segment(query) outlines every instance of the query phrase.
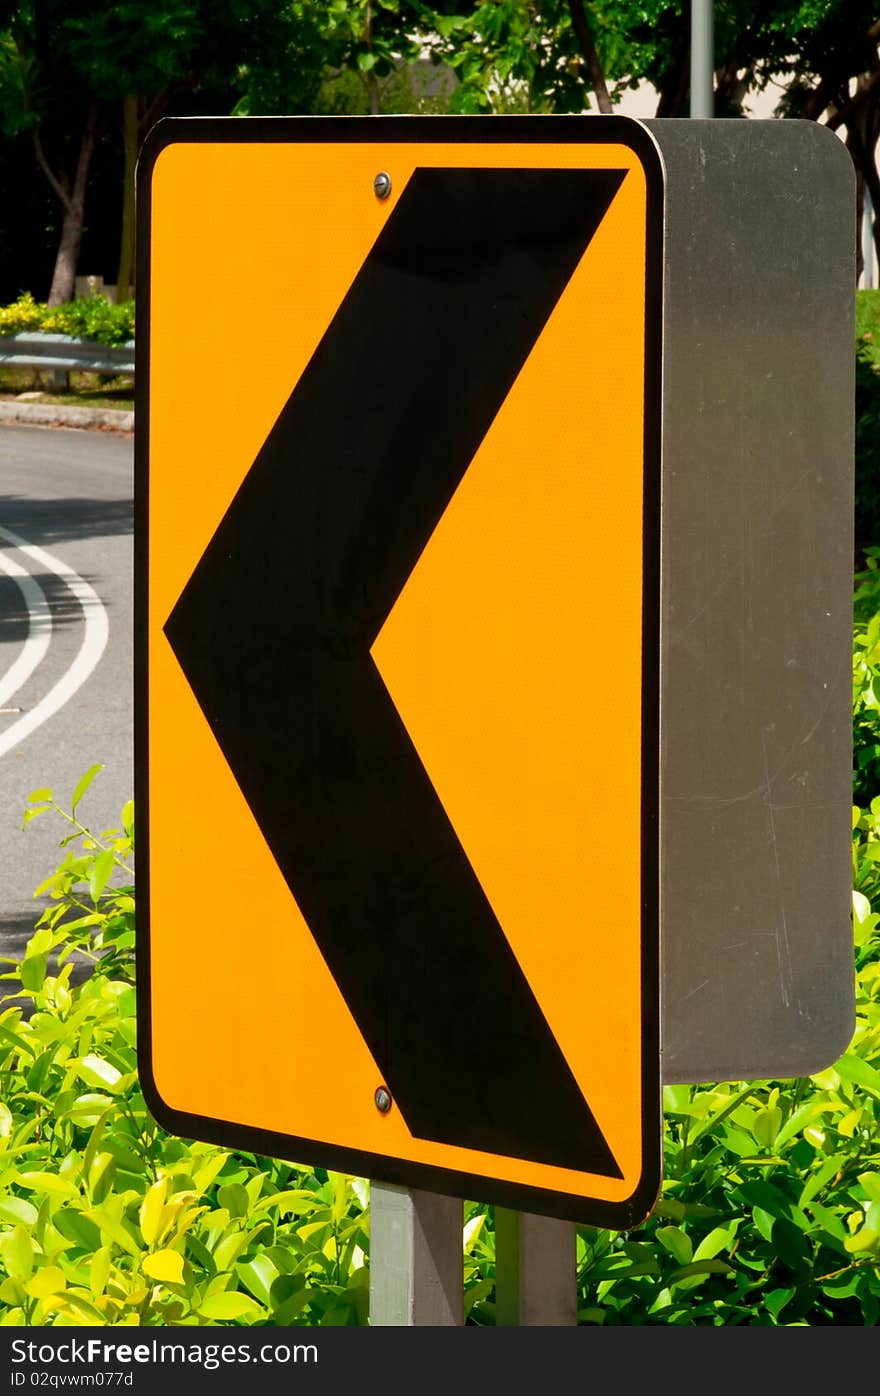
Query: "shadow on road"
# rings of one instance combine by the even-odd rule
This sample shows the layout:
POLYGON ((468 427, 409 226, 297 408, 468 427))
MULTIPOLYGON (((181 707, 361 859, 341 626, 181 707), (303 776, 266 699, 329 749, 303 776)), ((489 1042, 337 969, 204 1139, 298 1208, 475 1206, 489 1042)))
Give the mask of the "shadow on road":
POLYGON ((0 920, 0 955, 19 959, 23 957, 27 941, 33 935, 35 923, 43 908, 35 903, 33 910, 16 913, 6 913, 0 920))
POLYGON ((19 495, 0 495, 0 525, 16 532, 20 530, 29 544, 47 547, 56 542, 105 536, 120 536, 133 533, 133 504, 131 499, 106 499, 73 497, 41 500, 19 495))
MULTIPOLYGON (((21 643, 27 638, 30 627, 29 612, 21 589, 12 578, 4 576, 0 578, 0 645, 21 643)), ((80 623, 83 618, 83 608, 62 577, 54 573, 40 573, 34 572, 29 574, 40 586, 50 611, 53 629, 60 629, 72 623, 80 623)), ((92 575, 83 575, 83 579, 97 592, 102 592, 102 579, 92 575)), ((109 603, 105 603, 105 609, 112 609, 109 603)))

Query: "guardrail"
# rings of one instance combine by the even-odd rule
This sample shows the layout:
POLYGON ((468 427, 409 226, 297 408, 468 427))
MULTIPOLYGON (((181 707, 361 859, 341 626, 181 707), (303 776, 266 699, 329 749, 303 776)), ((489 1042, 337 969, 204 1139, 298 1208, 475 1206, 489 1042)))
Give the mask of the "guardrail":
POLYGON ((0 366, 29 367, 38 370, 54 371, 65 376, 71 371, 85 371, 116 375, 123 374, 133 375, 135 370, 135 350, 134 339, 120 346, 112 346, 59 334, 21 332, 12 336, 0 337, 0 366))

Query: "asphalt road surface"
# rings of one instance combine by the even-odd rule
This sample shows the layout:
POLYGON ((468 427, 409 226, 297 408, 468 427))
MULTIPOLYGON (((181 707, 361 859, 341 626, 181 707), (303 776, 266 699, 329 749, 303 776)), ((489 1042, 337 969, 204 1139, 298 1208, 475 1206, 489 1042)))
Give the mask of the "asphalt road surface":
POLYGON ((58 817, 48 813, 21 829, 29 791, 47 785, 65 807, 81 775, 95 763, 104 766, 83 798, 77 814, 91 830, 118 827, 122 806, 133 795, 132 742, 132 674, 133 448, 131 438, 117 433, 4 425, 0 427, 0 954, 19 954, 46 899, 34 900, 34 890, 61 860, 60 840, 70 831, 58 817))

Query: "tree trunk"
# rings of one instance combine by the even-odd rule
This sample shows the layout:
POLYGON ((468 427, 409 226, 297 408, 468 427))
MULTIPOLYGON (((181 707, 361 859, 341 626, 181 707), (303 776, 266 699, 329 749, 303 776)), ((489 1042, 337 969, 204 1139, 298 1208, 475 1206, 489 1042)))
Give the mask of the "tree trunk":
POLYGON ((659 118, 679 117, 683 114, 689 93, 690 83, 690 49, 689 32, 682 20, 673 47, 669 66, 664 75, 659 92, 658 103, 655 116, 659 118))
POLYGON ((76 268, 82 236, 83 220, 83 206, 73 202, 64 209, 61 236, 56 256, 51 286, 48 298, 48 306, 55 306, 73 299, 75 284, 76 268))
MULTIPOLYGON (((365 78, 369 108, 369 113, 376 116, 379 112, 379 88, 377 76, 374 70, 371 68, 366 71, 365 78)), ((367 52, 372 55, 372 7, 371 0, 366 0, 364 37, 367 52)))
POLYGON ((860 279, 864 269, 864 258, 862 236, 864 209, 865 183, 861 174, 857 169, 856 177, 856 284, 860 279))
POLYGON ((123 100, 123 137, 124 159, 122 219, 120 253, 117 281, 117 303, 130 299, 134 264, 135 242, 135 171, 138 148, 138 98, 136 94, 126 94, 123 100))
POLYGON ((569 0, 569 6, 573 27, 581 49, 591 88, 596 98, 599 113, 612 114, 613 108, 599 58, 584 8, 583 0, 569 0))
MULTIPOLYGON (((54 306, 73 299, 76 269, 83 229, 86 189, 90 165, 95 143, 97 120, 97 104, 93 102, 89 110, 84 130, 72 189, 53 175, 44 156, 40 162, 50 183, 62 202, 63 212, 62 230, 48 300, 48 306, 54 306)), ((35 139, 39 159, 43 155, 37 132, 35 139)))
POLYGON ((864 264, 862 238, 863 226, 864 192, 869 193, 874 216, 872 233, 877 246, 876 216, 880 208, 880 183, 876 163, 876 149, 880 135, 880 86, 875 75, 862 74, 856 80, 856 91, 852 98, 834 114, 827 124, 832 130, 846 125, 846 144, 855 165, 857 176, 856 254, 857 276, 861 276, 864 264))

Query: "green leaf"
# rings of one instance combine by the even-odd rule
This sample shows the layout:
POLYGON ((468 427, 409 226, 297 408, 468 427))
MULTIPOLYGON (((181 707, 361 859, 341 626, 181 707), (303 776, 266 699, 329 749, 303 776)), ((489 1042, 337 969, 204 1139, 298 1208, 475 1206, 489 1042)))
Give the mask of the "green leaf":
POLYGON ((668 1113, 688 1113, 691 1103, 691 1087, 683 1084, 675 1084, 663 1086, 663 1110, 668 1113))
POLYGON ((861 1252, 876 1253, 880 1250, 880 1233, 868 1227, 862 1227, 854 1235, 847 1238, 844 1244, 847 1251, 854 1254, 861 1252))
POLYGON ((830 1208, 825 1207, 813 1199, 808 1205, 818 1225, 823 1229, 841 1245, 845 1242, 847 1233, 842 1216, 830 1208))
POLYGON ((32 1203, 24 1199, 13 1196, 0 1197, 0 1222, 12 1224, 20 1224, 32 1227, 37 1222, 38 1212, 32 1203))
POLYGON ((85 1209, 83 1215, 98 1226, 103 1236, 114 1242, 129 1254, 136 1257, 142 1254, 141 1249, 138 1243, 119 1218, 115 1214, 108 1202, 95 1207, 85 1209))
POLYGON ((779 1131, 774 1142, 777 1150, 781 1150, 787 1142, 822 1114, 833 1108, 829 1104, 819 1101, 808 1101, 794 1111, 779 1131))
POLYGON ((29 803, 36 803, 52 800, 52 790, 48 787, 40 787, 29 793, 26 798, 29 803))
POLYGON ((755 1087, 747 1084, 733 1095, 716 1114, 707 1118, 703 1124, 694 1131, 690 1141, 692 1145, 706 1133, 712 1131, 729 1116, 755 1092, 755 1087))
POLYGON ((233 1183, 220 1186, 217 1194, 220 1205, 225 1208, 234 1219, 246 1216, 249 1210, 250 1202, 248 1195, 244 1187, 238 1183, 233 1183))
POLYGON ((764 1148, 769 1149, 774 1143, 782 1121, 782 1110, 777 1106, 771 1109, 760 1110, 756 1113, 752 1123, 752 1133, 756 1142, 764 1148))
POLYGON ((682 1280, 697 1276, 712 1274, 729 1274, 734 1273, 732 1266, 725 1262, 716 1258, 698 1260, 682 1266, 673 1272, 670 1278, 670 1283, 677 1283, 682 1280))
POLYGON ((789 1268, 796 1271, 806 1267, 808 1259, 808 1248, 805 1235, 794 1223, 784 1218, 778 1218, 774 1221, 771 1236, 771 1243, 777 1254, 789 1268))
POLYGON ((99 1087, 103 1087, 113 1090, 121 1080, 122 1074, 115 1066, 95 1054, 88 1054, 80 1059, 77 1069, 77 1074, 86 1084, 99 1087))
POLYGON ((759 1234, 769 1243, 771 1239, 773 1226, 775 1220, 774 1216, 758 1205, 754 1205, 752 1209, 752 1220, 759 1234))
POLYGON ((691 1261, 693 1253, 692 1243, 687 1233, 674 1225, 657 1228, 655 1235, 660 1244, 673 1255, 680 1265, 686 1265, 691 1261))
POLYGON ((67 1198, 73 1198, 79 1195, 78 1190, 71 1181, 56 1174, 43 1171, 22 1172, 17 1175, 17 1180, 21 1185, 34 1191, 67 1198))
POLYGON ((105 849, 95 857, 89 879, 89 886, 90 894, 94 903, 98 903, 115 865, 114 855, 112 849, 105 849))
POLYGON ((94 1252, 89 1267, 89 1288, 93 1299, 104 1293, 110 1275, 112 1255, 110 1247, 101 1246, 94 1252))
POLYGON ((333 1199, 332 1210, 334 1223, 338 1225, 346 1215, 349 1204, 348 1178, 342 1174, 331 1172, 329 1178, 333 1188, 333 1199))
POLYGON ((187 1257, 192 1264, 203 1269, 209 1279, 213 1278, 218 1271, 212 1254, 200 1239, 192 1233, 188 1233, 186 1240, 187 1257))
POLYGON ((248 1236, 246 1232, 239 1230, 234 1230, 223 1236, 216 1246, 213 1252, 214 1261, 218 1271, 229 1270, 248 1245, 248 1236))
POLYGON ((37 1271, 25 1286, 28 1293, 31 1297, 42 1299, 52 1294, 61 1293, 66 1289, 67 1283, 65 1275, 59 1267, 52 1265, 42 1267, 37 1271))
MULTIPOLYGON (((273 1304, 273 1317, 278 1325, 291 1325, 298 1315, 309 1306, 315 1296, 315 1291, 307 1287, 301 1287, 296 1291, 291 1293, 281 1301, 273 1304)), ((280 1277, 284 1280, 293 1277, 280 1277)))
POLYGON ((146 1257, 142 1262, 142 1271, 151 1278, 163 1282, 177 1284, 183 1283, 184 1271, 184 1264, 183 1257, 179 1252, 169 1249, 162 1249, 146 1257))
POLYGON ((64 1117, 79 1127, 90 1128, 95 1125, 105 1112, 113 1103, 110 1097, 97 1093, 86 1093, 77 1097, 69 1108, 64 1113, 64 1117))
POLYGON ((0 1285, 0 1301, 10 1306, 23 1306, 27 1297, 23 1285, 19 1280, 9 1276, 0 1285))
POLYGON ((314 1193, 306 1189, 297 1189, 284 1191, 274 1194, 268 1194, 260 1199, 256 1205, 256 1211, 272 1208, 277 1208, 281 1216, 292 1215, 302 1215, 313 1211, 320 1205, 314 1193))
POLYGON ((259 1254, 250 1260, 239 1262, 236 1268, 238 1274, 246 1288, 259 1302, 268 1307, 270 1303, 270 1296, 272 1284, 279 1276, 277 1268, 265 1254, 259 1254))
POLYGON ((463 1249, 465 1254, 470 1254, 479 1240, 487 1220, 486 1214, 482 1212, 472 1217, 463 1225, 463 1249))
POLYGON ((699 1244, 693 1258, 695 1262, 716 1257, 723 1250, 729 1249, 733 1241, 737 1229, 735 1224, 725 1227, 715 1227, 699 1244))
POLYGON ((14 1032, 4 1024, 0 1024, 0 1042, 5 1042, 14 1047, 15 1049, 24 1051, 34 1058, 37 1054, 37 1049, 32 1042, 20 1034, 14 1032))
POLYGON ((256 1318, 262 1316, 265 1311, 248 1295, 235 1291, 211 1295, 203 1300, 197 1311, 203 1317, 217 1321, 232 1321, 242 1318, 256 1318))
POLYGON ((0 1237, 0 1252, 8 1274, 14 1278, 27 1280, 32 1272, 34 1261, 34 1246, 29 1232, 23 1225, 16 1225, 12 1232, 0 1237))
POLYGON ((102 1325, 106 1323, 106 1315, 80 1295, 68 1290, 53 1303, 53 1311, 59 1314, 65 1314, 72 1313, 80 1323, 84 1322, 91 1325, 102 1325))
POLYGON ((858 1085, 880 1098, 880 1072, 859 1057, 852 1053, 847 1053, 835 1063, 835 1069, 843 1079, 858 1085))
POLYGON ((63 1237, 88 1253, 92 1253, 100 1247, 100 1234, 97 1226, 78 1210, 73 1208, 63 1207, 54 1213, 53 1224, 63 1237))
POLYGON ((774 1217, 790 1217, 795 1203, 780 1188, 765 1180, 757 1179, 740 1185, 738 1192, 751 1205, 760 1207, 774 1217))
POLYGON ((859 1174, 858 1180, 870 1199, 876 1202, 880 1201, 880 1173, 871 1171, 859 1174))
POLYGON ((305 1287, 305 1278, 302 1272, 294 1275, 288 1274, 279 1274, 272 1284, 270 1290, 270 1305, 273 1310, 279 1309, 289 1301, 294 1295, 302 1292, 305 1287))
POLYGON ((162 1229, 165 1212, 165 1202, 168 1186, 168 1177, 162 1177, 147 1190, 140 1207, 139 1214, 140 1230, 146 1244, 150 1246, 156 1241, 162 1229))
POLYGON ((211 1156, 195 1171, 193 1178, 195 1190, 200 1193, 205 1192, 226 1164, 229 1157, 228 1153, 218 1152, 211 1156))
POLYGON ((796 1292, 794 1288, 782 1288, 773 1290, 767 1293, 764 1299, 764 1303, 766 1307, 772 1315, 776 1318, 788 1302, 789 1302, 796 1292))
POLYGON ((75 788, 71 801, 71 813, 75 813, 77 807, 81 799, 90 786, 92 782, 99 772, 104 769, 103 764, 97 764, 90 767, 80 779, 75 788))
POLYGON ((47 956, 44 954, 30 955, 22 962, 20 970, 20 978, 23 988, 32 991, 37 991, 42 988, 46 976, 47 956))

